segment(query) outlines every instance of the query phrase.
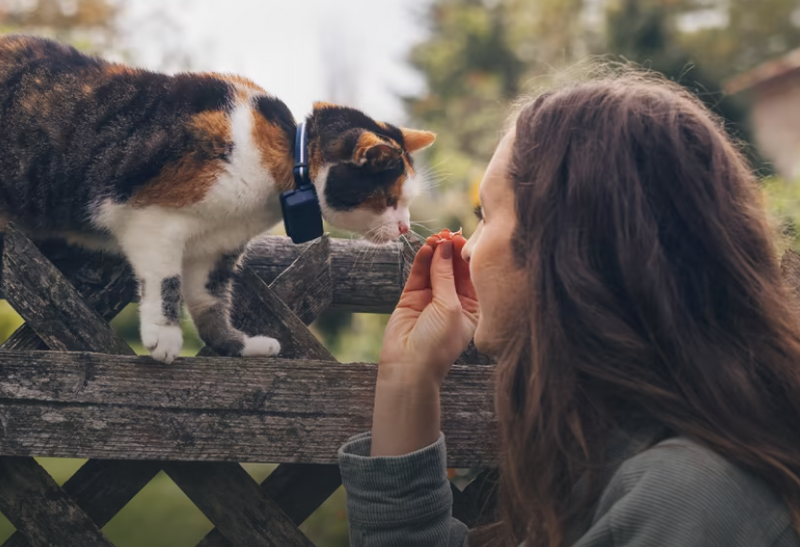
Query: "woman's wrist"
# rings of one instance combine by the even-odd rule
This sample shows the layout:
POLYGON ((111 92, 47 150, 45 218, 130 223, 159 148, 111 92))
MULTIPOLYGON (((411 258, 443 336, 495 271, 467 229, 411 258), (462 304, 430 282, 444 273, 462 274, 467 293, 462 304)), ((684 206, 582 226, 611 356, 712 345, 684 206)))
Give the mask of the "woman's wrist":
POLYGON ((440 386, 438 381, 432 378, 392 374, 388 377, 379 372, 375 396, 375 406, 373 418, 371 456, 397 456, 410 453, 430 445, 438 438, 440 430, 440 386))

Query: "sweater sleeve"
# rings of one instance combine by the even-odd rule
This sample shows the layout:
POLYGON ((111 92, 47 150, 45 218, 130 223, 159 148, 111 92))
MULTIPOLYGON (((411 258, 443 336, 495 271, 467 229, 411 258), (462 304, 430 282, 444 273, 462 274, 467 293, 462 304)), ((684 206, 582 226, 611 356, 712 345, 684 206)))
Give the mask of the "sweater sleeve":
POLYGON ((446 472, 446 450, 443 434, 434 444, 409 454, 397 457, 370 457, 371 435, 367 433, 350 438, 341 448, 338 455, 343 484, 347 494, 347 507, 352 547, 467 547, 467 526, 452 517, 452 494, 446 472))
POLYGON ((800 544, 792 527, 788 510, 782 501, 764 482, 732 464, 717 454, 686 439, 677 438, 662 443, 625 462, 612 479, 601 498, 592 527, 577 543, 576 547, 796 547, 800 544))

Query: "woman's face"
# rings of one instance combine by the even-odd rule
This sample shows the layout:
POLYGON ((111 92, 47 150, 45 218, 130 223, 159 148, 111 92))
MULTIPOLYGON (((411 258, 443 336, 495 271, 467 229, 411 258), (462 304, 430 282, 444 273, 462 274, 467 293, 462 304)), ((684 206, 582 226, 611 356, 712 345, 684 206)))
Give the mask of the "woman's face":
POLYGON ((470 265, 471 277, 482 309, 475 336, 476 347, 481 351, 488 354, 496 353, 515 328, 521 311, 525 308, 524 295, 525 278, 522 271, 516 263, 512 254, 511 238, 516 236, 516 214, 513 188, 508 176, 508 168, 514 141, 514 131, 505 136, 496 150, 480 186, 480 198, 482 218, 477 229, 464 248, 462 255, 470 265))

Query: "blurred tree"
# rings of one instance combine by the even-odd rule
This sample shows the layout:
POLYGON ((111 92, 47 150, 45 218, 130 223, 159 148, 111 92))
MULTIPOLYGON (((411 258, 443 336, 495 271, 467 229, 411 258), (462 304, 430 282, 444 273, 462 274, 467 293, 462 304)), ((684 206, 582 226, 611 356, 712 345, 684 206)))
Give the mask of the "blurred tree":
POLYGON ((87 52, 98 54, 116 47, 118 6, 108 0, 35 0, 31 1, 9 0, 0 0, 0 32, 5 33, 23 32, 47 36, 73 45, 87 52))
MULTIPOLYGON (((647 66, 685 85, 727 120, 731 132, 748 141, 743 105, 738 98, 723 97, 721 90, 723 80, 800 45, 800 7, 795 0, 434 0, 427 15, 429 38, 414 49, 409 60, 425 77, 428 88, 424 96, 405 99, 414 122, 438 133, 437 143, 430 151, 431 163, 453 175, 447 186, 465 191, 477 182, 494 147, 514 99, 527 91, 533 78, 545 82, 544 75, 589 54, 613 54, 647 66)), ((432 211, 444 212, 443 223, 471 225, 465 200, 436 196, 441 203, 426 205, 432 211)))

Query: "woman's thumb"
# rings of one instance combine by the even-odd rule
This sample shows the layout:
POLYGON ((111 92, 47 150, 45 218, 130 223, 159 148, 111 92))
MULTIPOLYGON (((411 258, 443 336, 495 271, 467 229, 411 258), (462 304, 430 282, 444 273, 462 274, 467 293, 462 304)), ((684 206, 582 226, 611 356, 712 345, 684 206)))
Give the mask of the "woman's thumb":
POLYGON ((434 254, 430 272, 431 278, 432 297, 434 301, 439 301, 446 305, 458 305, 459 301, 455 286, 455 280, 452 256, 453 258, 454 246, 452 241, 442 241, 437 246, 434 254))

